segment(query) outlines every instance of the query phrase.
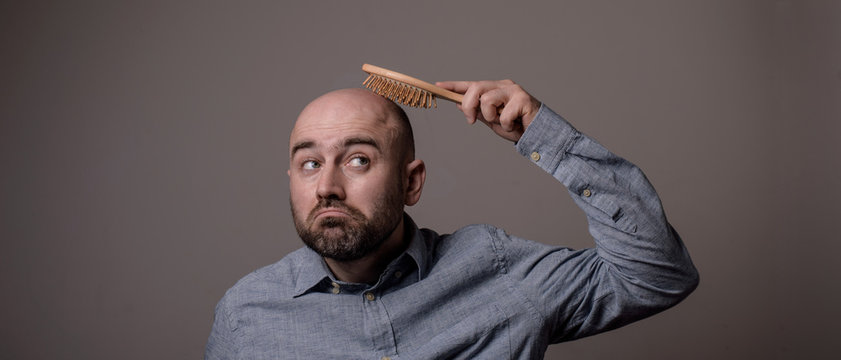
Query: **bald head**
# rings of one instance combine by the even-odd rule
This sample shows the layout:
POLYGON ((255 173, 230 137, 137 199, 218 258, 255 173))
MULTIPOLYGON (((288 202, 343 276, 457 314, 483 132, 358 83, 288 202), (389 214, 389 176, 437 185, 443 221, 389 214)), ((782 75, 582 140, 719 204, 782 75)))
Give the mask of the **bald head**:
POLYGON ((383 151, 392 152, 404 161, 411 161, 414 157, 414 142, 412 129, 405 111, 393 102, 368 90, 356 88, 331 91, 317 98, 308 104, 301 112, 290 137, 290 155, 294 152, 296 144, 294 140, 303 130, 322 129, 334 129, 357 124, 373 131, 382 130, 388 130, 388 144, 382 144, 386 147, 383 151))

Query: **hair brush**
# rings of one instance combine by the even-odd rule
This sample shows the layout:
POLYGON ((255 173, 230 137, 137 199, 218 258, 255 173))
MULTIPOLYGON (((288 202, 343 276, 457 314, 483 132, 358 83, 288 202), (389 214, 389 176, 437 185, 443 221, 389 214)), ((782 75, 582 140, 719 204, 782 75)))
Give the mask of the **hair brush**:
POLYGON ((364 63, 361 69, 369 74, 363 85, 374 92, 391 100, 409 106, 423 108, 437 107, 437 103, 436 98, 439 97, 460 104, 464 96, 448 90, 409 76, 390 70, 364 63))

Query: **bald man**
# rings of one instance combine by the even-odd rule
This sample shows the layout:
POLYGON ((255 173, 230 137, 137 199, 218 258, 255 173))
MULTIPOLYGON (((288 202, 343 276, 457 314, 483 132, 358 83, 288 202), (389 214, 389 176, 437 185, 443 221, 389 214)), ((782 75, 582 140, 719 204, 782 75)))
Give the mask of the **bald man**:
POLYGON ((677 234, 667 222, 656 193, 640 170, 581 133, 513 82, 507 81, 443 82, 438 85, 466 95, 460 108, 470 123, 481 121, 501 137, 514 142, 516 150, 560 181, 587 216, 596 248, 580 250, 549 246, 514 237, 491 225, 473 225, 445 235, 417 226, 402 208, 418 203, 427 173, 423 161, 415 158, 412 131, 405 113, 395 103, 361 88, 333 91, 314 100, 301 113, 290 136, 289 153, 290 202, 297 232, 305 246, 277 262, 247 275, 229 290, 217 306, 213 328, 206 349, 206 359, 542 359, 548 345, 603 332, 652 315, 681 301, 697 286, 698 275, 677 234))

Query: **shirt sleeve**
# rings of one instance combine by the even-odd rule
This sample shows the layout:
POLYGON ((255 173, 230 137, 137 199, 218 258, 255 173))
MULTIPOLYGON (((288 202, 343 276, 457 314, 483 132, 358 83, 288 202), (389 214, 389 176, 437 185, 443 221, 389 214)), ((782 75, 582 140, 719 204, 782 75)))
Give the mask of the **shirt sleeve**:
POLYGON ((506 270, 514 285, 525 293, 543 318, 552 343, 574 339, 612 329, 651 315, 672 306, 683 299, 698 285, 698 275, 680 238, 667 221, 659 197, 639 168, 612 153, 592 139, 581 133, 543 104, 536 117, 516 145, 517 151, 549 173, 566 187, 574 201, 586 214, 590 232, 595 242, 595 248, 576 251, 569 249, 547 246, 509 236, 500 230, 497 242, 505 260, 506 270))
POLYGON ((214 321, 211 332, 205 350, 205 360, 228 359, 234 359, 236 354, 234 337, 236 328, 234 327, 224 304, 225 298, 216 305, 214 316, 214 321))

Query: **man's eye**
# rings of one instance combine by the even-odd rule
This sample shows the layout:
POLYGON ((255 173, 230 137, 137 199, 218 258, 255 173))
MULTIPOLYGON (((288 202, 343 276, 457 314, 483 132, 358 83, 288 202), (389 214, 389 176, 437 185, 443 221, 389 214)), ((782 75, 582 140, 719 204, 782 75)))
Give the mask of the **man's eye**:
POLYGON ((371 161, 367 158, 363 157, 354 157, 349 161, 348 165, 351 166, 356 167, 360 167, 368 165, 371 161))
POLYGON ((302 168, 306 170, 311 170, 316 169, 320 167, 320 165, 318 162, 311 160, 304 162, 302 168))

